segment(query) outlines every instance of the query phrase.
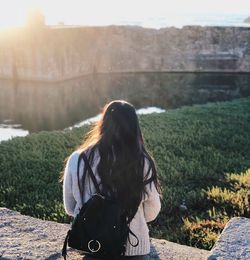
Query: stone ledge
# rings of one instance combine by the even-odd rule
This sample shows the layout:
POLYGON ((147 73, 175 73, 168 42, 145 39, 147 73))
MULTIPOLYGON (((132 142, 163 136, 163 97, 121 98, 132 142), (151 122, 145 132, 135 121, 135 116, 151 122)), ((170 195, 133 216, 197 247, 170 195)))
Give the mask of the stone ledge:
POLYGON ((238 260, 243 259, 241 260, 246 260, 250 259, 250 219, 246 218, 236 217, 230 220, 225 227, 219 238, 215 244, 208 258, 210 260, 238 260))
MULTIPOLYGON (((28 216, 22 215, 20 213, 4 208, 0 208, 0 256, 1 260, 6 260, 37 259, 63 259, 61 256, 61 251, 66 234, 69 228, 69 224, 62 224, 55 222, 42 220, 28 216)), ((195 260, 206 259, 208 255, 209 251, 199 249, 181 245, 163 240, 151 238, 151 259, 171 259, 186 260, 191 259, 195 260)), ((82 256, 76 251, 69 249, 68 252, 68 260, 73 259, 75 260, 82 259, 82 256)))

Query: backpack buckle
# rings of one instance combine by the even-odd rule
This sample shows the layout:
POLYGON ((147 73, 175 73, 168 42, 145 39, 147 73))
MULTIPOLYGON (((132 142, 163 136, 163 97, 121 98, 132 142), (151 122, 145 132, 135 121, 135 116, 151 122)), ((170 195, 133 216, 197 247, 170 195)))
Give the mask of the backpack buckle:
POLYGON ((88 243, 88 249, 93 253, 98 252, 100 250, 101 246, 100 242, 97 240, 90 240, 88 243))

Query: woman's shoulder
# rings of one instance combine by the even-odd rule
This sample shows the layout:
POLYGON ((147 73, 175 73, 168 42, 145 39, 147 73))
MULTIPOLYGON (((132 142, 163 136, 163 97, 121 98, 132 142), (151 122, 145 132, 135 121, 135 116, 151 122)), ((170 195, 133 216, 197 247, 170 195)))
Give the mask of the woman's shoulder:
POLYGON ((68 158, 67 162, 68 166, 69 169, 72 170, 76 170, 77 168, 78 160, 81 153, 81 151, 79 150, 74 150, 76 151, 72 152, 68 158))
MULTIPOLYGON (((71 153, 69 157, 68 158, 68 166, 71 170, 76 171, 77 169, 79 157, 83 152, 87 155, 87 158, 89 154, 92 149, 92 147, 90 147, 85 150, 79 149, 78 149, 71 153)), ((95 151, 95 155, 98 156, 98 151, 95 151)))

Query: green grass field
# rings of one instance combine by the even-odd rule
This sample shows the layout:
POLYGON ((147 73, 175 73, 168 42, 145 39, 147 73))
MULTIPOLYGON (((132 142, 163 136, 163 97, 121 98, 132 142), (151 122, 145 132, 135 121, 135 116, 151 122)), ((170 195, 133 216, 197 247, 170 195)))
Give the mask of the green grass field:
MULTIPOLYGON (((140 115, 139 120, 146 144, 155 159, 163 190, 162 210, 157 220, 150 224, 151 236, 160 237, 168 240, 201 248, 210 249, 227 221, 234 216, 241 216, 250 217, 250 164, 250 98, 244 98, 228 102, 213 103, 171 110, 161 114, 140 115), (181 211, 180 206, 184 199, 188 211, 181 211)), ((64 211, 62 199, 62 185, 58 182, 59 176, 64 164, 64 160, 80 143, 89 128, 85 127, 68 131, 42 132, 0 143, 0 206, 16 210, 22 213, 43 219, 66 222, 67 218, 64 211)))

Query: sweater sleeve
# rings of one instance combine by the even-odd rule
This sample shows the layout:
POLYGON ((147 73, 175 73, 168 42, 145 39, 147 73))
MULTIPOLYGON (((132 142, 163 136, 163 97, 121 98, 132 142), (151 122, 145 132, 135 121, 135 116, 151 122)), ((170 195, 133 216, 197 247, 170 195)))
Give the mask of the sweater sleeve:
MULTIPOLYGON (((152 183, 147 184, 145 188, 146 192, 143 202, 144 215, 146 220, 146 222, 150 222, 154 220, 160 212, 161 206, 160 196, 155 186, 154 182, 150 182, 152 183)), ((149 175, 150 177, 152 174, 152 169, 149 175)))
POLYGON ((76 202, 73 195, 72 188, 72 174, 70 165, 70 161, 71 157, 70 156, 66 164, 66 166, 64 172, 63 191, 63 195, 64 207, 67 214, 71 216, 74 216, 74 211, 76 203, 76 202))

